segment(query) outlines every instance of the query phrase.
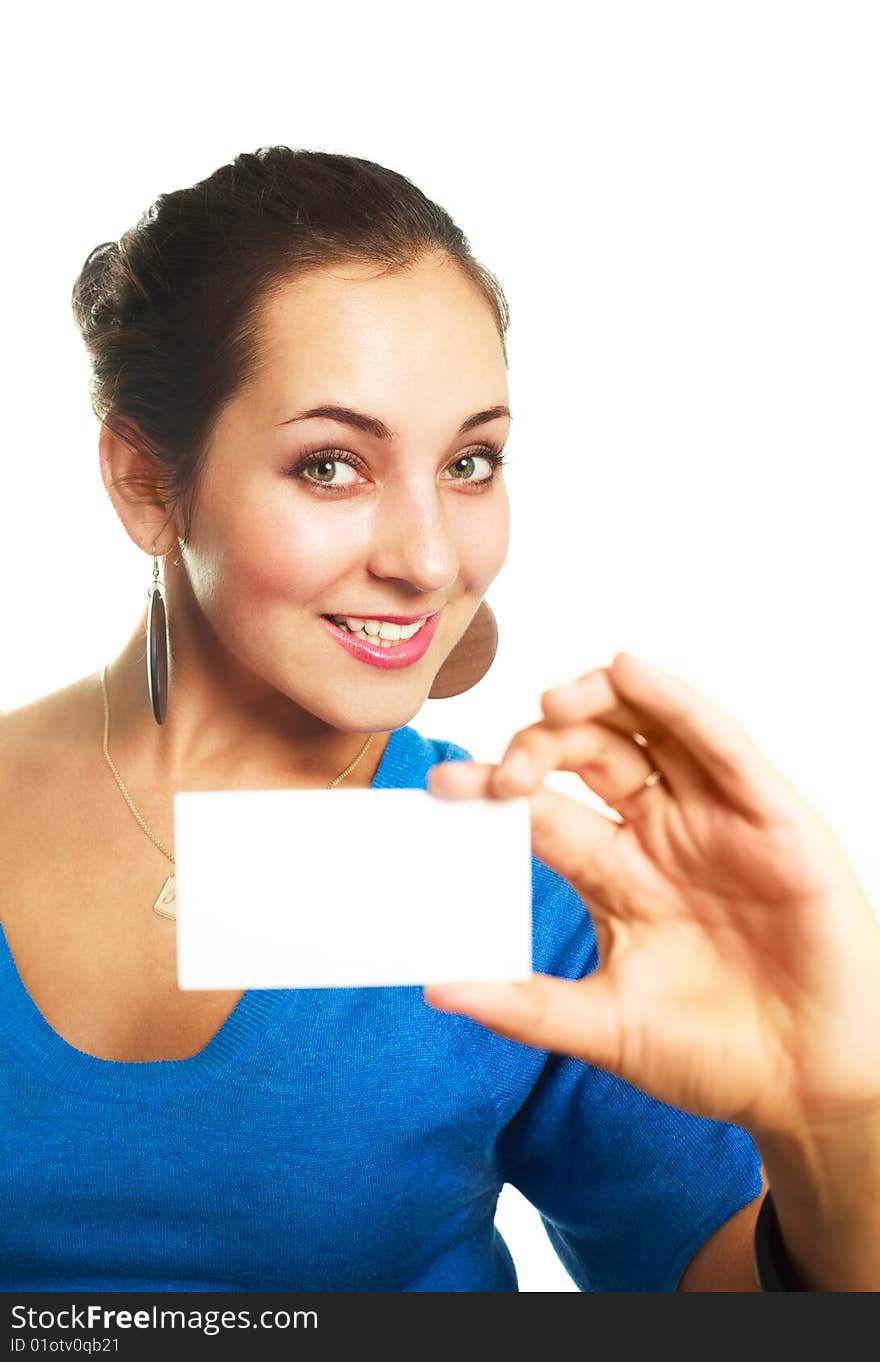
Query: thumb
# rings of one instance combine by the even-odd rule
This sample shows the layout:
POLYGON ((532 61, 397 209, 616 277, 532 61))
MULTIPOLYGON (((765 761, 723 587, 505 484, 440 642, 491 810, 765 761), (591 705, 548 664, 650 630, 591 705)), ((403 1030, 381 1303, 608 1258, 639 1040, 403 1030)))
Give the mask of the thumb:
POLYGON ((615 992, 606 973, 596 971, 581 980, 562 979, 548 974, 534 973, 527 982, 461 982, 427 985, 422 988, 425 1001, 438 1010, 466 1015, 500 1035, 542 1049, 570 1055, 614 1072, 620 1056, 620 1024, 615 992))

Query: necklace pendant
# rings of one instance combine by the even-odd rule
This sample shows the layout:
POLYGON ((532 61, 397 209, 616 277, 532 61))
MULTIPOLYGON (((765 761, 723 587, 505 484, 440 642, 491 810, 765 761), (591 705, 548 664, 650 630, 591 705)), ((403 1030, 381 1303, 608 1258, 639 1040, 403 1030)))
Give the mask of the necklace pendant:
POLYGON ((153 906, 153 911, 166 918, 176 920, 176 912, 168 909, 166 905, 175 904, 175 879, 173 873, 166 880, 153 906))

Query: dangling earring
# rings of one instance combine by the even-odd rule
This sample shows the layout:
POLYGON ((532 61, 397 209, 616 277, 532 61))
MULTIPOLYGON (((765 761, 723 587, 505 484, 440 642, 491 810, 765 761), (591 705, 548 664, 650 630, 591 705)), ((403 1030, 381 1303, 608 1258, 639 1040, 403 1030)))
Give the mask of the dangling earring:
POLYGON ((159 579, 158 560, 153 552, 153 579, 148 589, 148 605, 146 639, 147 682, 150 701, 155 720, 159 724, 163 724, 167 708, 168 690, 168 635, 164 591, 159 579))
POLYGON ((476 685, 490 668, 496 654, 498 642, 498 630, 494 614, 484 598, 465 633, 448 656, 434 679, 428 698, 433 699, 449 698, 462 693, 476 685))

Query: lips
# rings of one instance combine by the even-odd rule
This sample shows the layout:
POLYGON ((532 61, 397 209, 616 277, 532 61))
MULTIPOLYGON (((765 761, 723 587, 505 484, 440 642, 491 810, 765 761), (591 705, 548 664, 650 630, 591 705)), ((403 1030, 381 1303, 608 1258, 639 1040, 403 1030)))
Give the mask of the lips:
POLYGON ((426 619, 424 623, 411 639, 385 648, 362 639, 343 627, 336 624, 328 616, 321 616, 322 623, 331 635, 353 658, 381 669, 396 669, 410 666, 422 658, 427 651, 436 631, 441 612, 437 611, 426 619))
POLYGON ((411 624, 424 618, 430 618, 431 614, 439 613, 439 611, 427 612, 408 616, 379 613, 371 613, 365 614, 359 611, 339 611, 326 613, 321 617, 332 620, 351 617, 356 619, 375 620, 404 625, 411 624))

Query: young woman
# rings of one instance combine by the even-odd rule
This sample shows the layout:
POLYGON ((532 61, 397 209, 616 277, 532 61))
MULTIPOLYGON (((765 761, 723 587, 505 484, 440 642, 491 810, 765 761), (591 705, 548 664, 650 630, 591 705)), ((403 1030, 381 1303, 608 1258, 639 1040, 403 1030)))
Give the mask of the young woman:
MULTIPOLYGON (((478 765, 454 742, 424 737, 408 723, 428 697, 460 693, 487 672, 496 640, 486 593, 505 560, 510 523, 501 466, 509 422, 503 293, 447 214, 403 177, 363 159, 277 147, 239 156, 194 187, 162 195, 131 231, 91 252, 73 290, 74 312, 91 359, 103 479, 118 517, 163 586, 106 668, 0 718, 0 814, 4 843, 0 981, 0 1286, 17 1289, 516 1291, 515 1265, 493 1222, 500 1187, 510 1181, 539 1208, 552 1243, 581 1290, 757 1289, 751 1238, 769 1171, 795 1284, 818 1289, 880 1288, 876 1216, 880 1186, 877 920, 830 833, 728 719, 675 678, 655 675, 625 654, 544 700, 544 719, 511 740, 532 770, 478 765), (174 789, 336 787, 423 787, 443 796, 529 794, 533 820, 534 980, 525 986, 453 992, 419 987, 191 992, 177 989, 171 825, 174 789), (550 768, 575 769, 625 820, 616 825, 540 784, 550 768)), ((346 863, 342 827, 337 877, 394 873, 394 868, 346 863)))

